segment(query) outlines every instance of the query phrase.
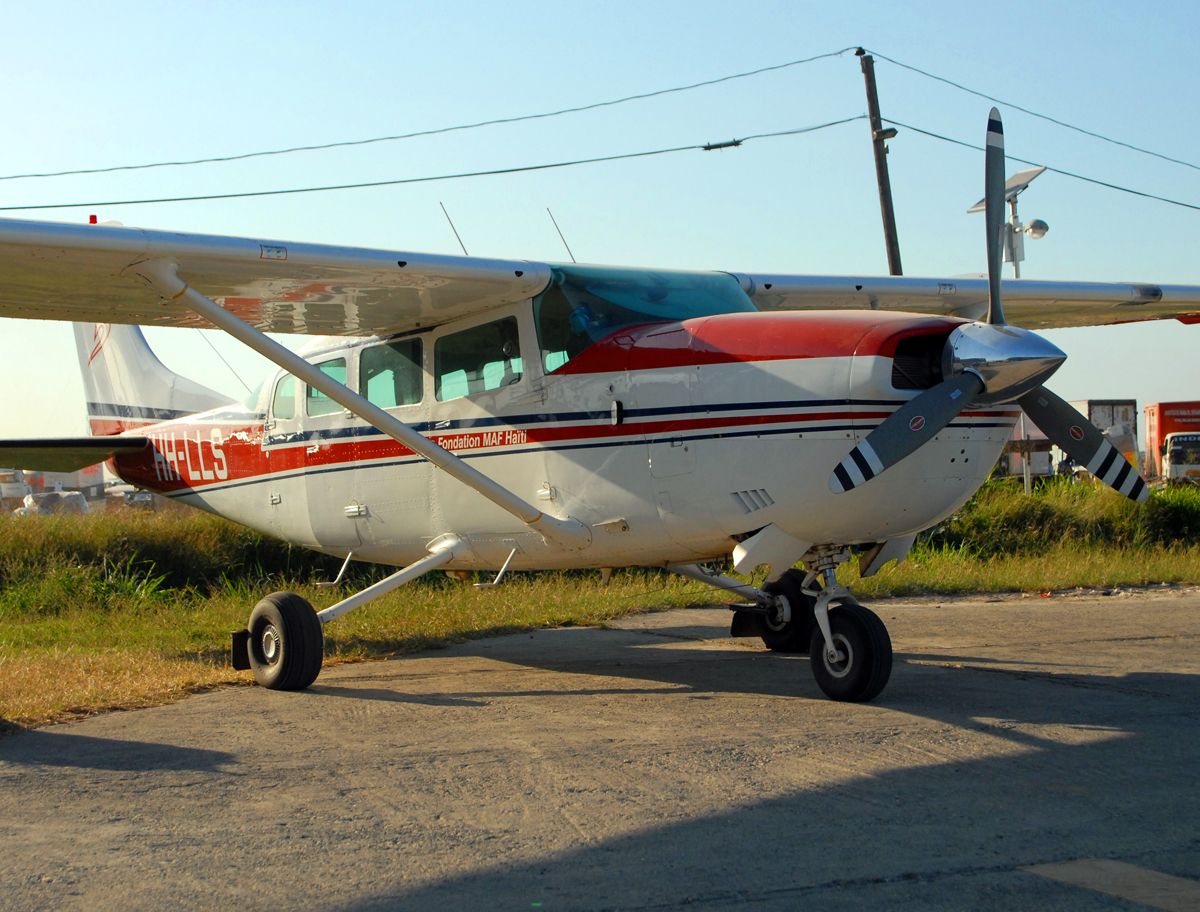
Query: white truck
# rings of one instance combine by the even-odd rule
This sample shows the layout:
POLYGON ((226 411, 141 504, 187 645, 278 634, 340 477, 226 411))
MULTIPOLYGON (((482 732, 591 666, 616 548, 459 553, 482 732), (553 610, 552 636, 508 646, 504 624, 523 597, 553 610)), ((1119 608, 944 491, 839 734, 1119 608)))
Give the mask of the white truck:
POLYGON ((1167 435, 1164 440, 1161 467, 1163 481, 1169 484, 1188 483, 1200 485, 1200 433, 1188 432, 1175 432, 1167 435))
POLYGON ((1154 403, 1146 406, 1146 456, 1148 476, 1167 484, 1189 483, 1200 484, 1200 401, 1154 403))

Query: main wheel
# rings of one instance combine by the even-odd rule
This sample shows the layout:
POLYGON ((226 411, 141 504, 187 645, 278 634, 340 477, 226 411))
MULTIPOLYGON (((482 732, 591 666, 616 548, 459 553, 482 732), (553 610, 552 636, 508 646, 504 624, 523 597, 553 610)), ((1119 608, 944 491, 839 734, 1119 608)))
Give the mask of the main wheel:
POLYGON ((268 595, 258 603, 251 614, 248 625, 250 635, 248 646, 250 666, 258 683, 266 688, 280 690, 301 690, 308 687, 319 675, 323 658, 323 635, 321 623, 310 603, 296 593, 276 592, 268 595))
POLYGON ((802 585, 806 575, 798 570, 789 570, 773 583, 766 584, 762 589, 772 595, 781 595, 788 601, 791 616, 785 623, 774 609, 765 616, 760 616, 761 638, 768 649, 778 652, 802 654, 808 652, 815 623, 813 608, 816 600, 803 592, 802 585))
POLYGON ((893 659, 891 641, 885 626, 875 613, 858 604, 847 604, 829 609, 829 620, 834 643, 842 657, 836 662, 826 657, 824 637, 815 622, 811 639, 810 660, 814 676, 819 687, 831 699, 848 702, 867 702, 881 692, 890 677, 893 659))

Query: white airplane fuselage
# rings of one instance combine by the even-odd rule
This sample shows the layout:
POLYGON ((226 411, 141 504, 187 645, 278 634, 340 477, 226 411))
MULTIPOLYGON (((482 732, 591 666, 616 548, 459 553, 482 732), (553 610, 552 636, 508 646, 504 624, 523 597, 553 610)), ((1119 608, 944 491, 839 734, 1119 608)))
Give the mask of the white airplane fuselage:
MULTIPOLYGON (((561 549, 359 419, 297 385, 290 410, 278 387, 288 375, 276 373, 252 405, 225 407, 162 423, 127 421, 124 429, 152 439, 152 453, 117 457, 113 467, 126 480, 290 541, 358 559, 403 566, 425 555, 431 540, 452 530, 467 546, 451 567, 494 570, 513 552, 513 569, 654 565, 727 556, 738 540, 770 523, 804 542, 848 544, 878 542, 924 530, 955 511, 986 480, 1020 412, 1012 405, 966 411, 914 457, 852 492, 836 495, 829 488, 830 469, 878 423, 920 390, 894 386, 896 345, 904 338, 943 339, 959 321, 924 315, 834 312, 728 314, 621 329, 551 370, 541 357, 529 302, 480 319, 457 322, 403 337, 420 340, 421 387, 391 413, 551 515, 574 517, 592 529, 591 543, 581 552, 561 549), (516 319, 523 358, 518 380, 452 399, 435 387, 434 353, 441 337, 509 317, 516 319)), ((365 392, 362 354, 385 340, 331 337, 311 343, 304 356, 319 365, 344 359, 345 382, 365 392)))

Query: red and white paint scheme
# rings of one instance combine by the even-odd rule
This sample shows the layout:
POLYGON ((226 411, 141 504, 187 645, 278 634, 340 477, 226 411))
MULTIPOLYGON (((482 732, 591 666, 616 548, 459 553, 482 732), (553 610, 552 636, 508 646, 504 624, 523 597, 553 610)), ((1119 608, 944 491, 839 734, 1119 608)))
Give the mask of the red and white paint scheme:
MULTIPOLYGON (((592 530, 586 548, 564 548, 435 470, 411 450, 282 370, 263 385, 252 403, 230 403, 170 421, 131 424, 150 446, 113 457, 113 469, 127 481, 309 547, 403 567, 426 555, 428 542, 451 530, 462 543, 447 569, 497 569, 515 549, 509 569, 645 566, 727 557, 735 543, 770 524, 800 543, 864 543, 912 535, 949 514, 988 476, 1020 411, 1012 405, 970 410, 948 427, 925 459, 898 466, 885 494, 892 508, 878 516, 876 495, 840 496, 828 490, 828 471, 859 438, 911 397, 893 384, 894 354, 905 340, 942 342, 960 320, 891 314, 735 313, 629 327, 603 338, 553 370, 544 367, 531 300, 479 318, 388 339, 324 338, 313 342, 304 357, 319 365, 336 365, 339 380, 377 400, 379 388, 368 374, 384 353, 419 351, 412 402, 388 410, 435 443, 552 515, 570 517, 592 530), (437 395, 438 354, 463 333, 480 334, 510 320, 516 331, 513 354, 529 352, 511 383, 450 399, 437 395)), ((154 376, 140 399, 136 391, 119 401, 89 402, 105 414, 140 417, 177 411, 177 398, 150 400, 162 377, 154 376)), ((124 376, 158 363, 131 345, 124 376)), ((733 278, 713 278, 737 292, 733 278)))
MULTIPOLYGON (((999 280, 998 254, 989 254, 989 279, 860 278, 627 269, 433 255, 92 226, 0 220, 0 316, 75 321, 93 438, 0 442, 0 463, 33 468, 89 464, 103 458, 128 482, 314 549, 401 568, 391 577, 318 613, 296 594, 273 593, 255 607, 246 629, 234 634, 233 659, 269 688, 303 689, 320 673, 323 624, 432 569, 507 570, 630 566, 661 567, 738 594, 732 633, 760 636, 771 650, 811 653, 817 685, 834 700, 874 699, 891 675, 892 647, 883 623, 837 583, 836 569, 854 554, 865 576, 908 553, 917 534, 956 511, 987 478, 1021 410, 1082 465, 1131 498, 1145 497, 1144 482, 1109 443, 1042 384, 1065 356, 1029 329, 1172 318, 1193 321, 1200 310, 1200 287, 999 280), (247 402, 230 402, 161 365, 136 325, 218 326, 279 365, 247 402), (766 585, 753 586, 704 567, 730 558, 740 574, 766 565, 766 585), (299 355, 275 343, 266 332, 317 335, 299 355)), ((989 124, 988 199, 1003 205, 998 114, 989 124)))

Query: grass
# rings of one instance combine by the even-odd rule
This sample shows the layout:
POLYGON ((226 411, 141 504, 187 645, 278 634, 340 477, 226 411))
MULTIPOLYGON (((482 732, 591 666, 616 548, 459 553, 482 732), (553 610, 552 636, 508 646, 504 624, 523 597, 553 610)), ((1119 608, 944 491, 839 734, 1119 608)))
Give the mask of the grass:
MULTIPOLYGON (((320 589, 311 583, 278 578, 252 581, 224 579, 205 588, 166 589, 155 575, 112 575, 103 581, 70 564, 47 577, 5 590, 0 600, 0 719, 23 727, 64 720, 108 709, 153 705, 223 684, 250 681, 249 672, 235 672, 228 665, 229 632, 244 625, 250 609, 268 590, 283 589, 297 592, 317 606, 327 605, 352 592, 351 588, 320 589), (49 593, 57 602, 38 602, 49 593)), ((543 627, 601 624, 623 614, 708 602, 712 596, 708 587, 655 573, 615 573, 608 587, 602 585, 598 573, 514 575, 501 587, 482 591, 439 574, 418 581, 338 620, 326 630, 326 664, 401 654, 478 637, 543 627)))
POLYGON ((865 580, 858 579, 853 565, 841 573, 838 578, 864 600, 880 597, 982 593, 1059 591, 1083 588, 1140 587, 1165 584, 1200 583, 1200 544, 1183 547, 1128 547, 1098 546, 1062 541, 1036 554, 996 554, 984 557, 975 556, 969 549, 917 547, 903 565, 889 564, 875 576, 865 580))
MULTIPOLYGON (((250 680, 227 665, 228 632, 243 626, 251 606, 268 591, 293 590, 322 607, 390 571, 358 566, 340 589, 318 589, 313 580, 336 576, 339 561, 287 545, 203 513, 169 511, 29 519, 0 517, 0 724, 35 725, 115 708, 151 705, 214 686, 250 680)), ((1052 483, 1030 498, 1003 481, 985 486, 959 514, 921 538, 905 565, 890 565, 870 580, 858 580, 852 561, 840 578, 864 599, 909 595, 1026 591, 1200 582, 1200 490, 1168 490, 1139 505, 1092 486, 1052 483)), ((626 613, 721 601, 721 596, 704 585, 650 571, 616 573, 606 587, 595 573, 513 574, 501 588, 483 591, 434 573, 344 617, 327 629, 326 662, 334 663, 405 653, 475 637, 548 626, 601 624, 626 613)))

